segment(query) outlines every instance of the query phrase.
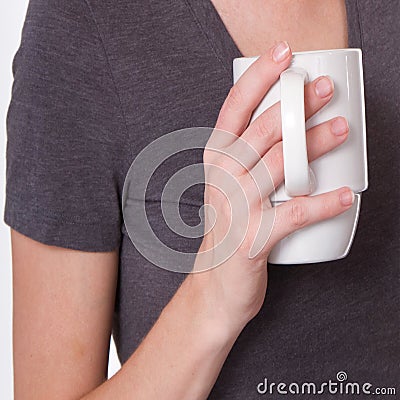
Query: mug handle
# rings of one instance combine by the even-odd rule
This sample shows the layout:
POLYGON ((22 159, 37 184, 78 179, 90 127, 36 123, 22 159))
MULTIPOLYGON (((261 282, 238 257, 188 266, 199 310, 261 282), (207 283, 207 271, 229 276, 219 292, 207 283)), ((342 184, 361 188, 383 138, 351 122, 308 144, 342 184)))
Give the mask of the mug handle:
POLYGON ((304 87, 305 83, 308 78, 307 73, 303 68, 289 68, 282 72, 280 76, 281 98, 281 112, 283 149, 285 188, 287 194, 292 197, 306 195, 310 194, 313 189, 313 181, 308 164, 308 159, 306 141, 305 116, 304 103, 304 87))

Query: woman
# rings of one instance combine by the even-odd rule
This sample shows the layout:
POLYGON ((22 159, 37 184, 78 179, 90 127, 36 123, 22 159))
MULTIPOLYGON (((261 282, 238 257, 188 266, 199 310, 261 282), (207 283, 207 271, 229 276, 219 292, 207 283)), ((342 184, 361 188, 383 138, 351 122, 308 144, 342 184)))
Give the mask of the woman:
MULTIPOLYGON (((399 104, 397 36, 400 5, 395 1, 382 2, 330 0, 325 2, 260 0, 248 2, 217 0, 162 2, 74 0, 31 0, 19 49, 14 60, 15 81, 8 117, 7 199, 4 219, 12 228, 14 291, 14 352, 15 398, 156 399, 258 399, 257 386, 266 379, 277 382, 328 381, 341 369, 355 382, 371 381, 376 386, 393 386, 398 372, 399 347, 395 337, 399 319, 396 303, 398 299, 399 223, 397 206, 399 198, 398 137, 399 118, 394 106, 399 104), (228 131, 253 144, 261 134, 260 150, 277 182, 283 177, 280 153, 279 107, 273 107, 248 126, 252 110, 290 62, 292 51, 348 47, 362 47, 364 56, 370 162, 370 188, 365 196, 359 227, 350 255, 346 259, 317 265, 289 266, 268 266, 268 281, 266 262, 272 245, 297 229, 344 212, 351 206, 353 195, 346 187, 314 198, 299 198, 279 208, 270 240, 257 257, 250 259, 245 245, 220 267, 198 274, 176 274, 150 264, 134 247, 121 220, 120 200, 125 176, 134 157, 149 143, 168 132, 187 127, 212 126, 228 131), (262 55, 231 91, 231 62, 234 57, 262 55), (123 367, 112 379, 106 381, 108 346, 111 328, 123 367)), ((199 241, 174 237, 162 223, 159 202, 165 176, 173 172, 173 166, 166 164, 155 179, 145 207, 159 237, 171 246, 184 252, 211 248, 228 219, 217 217, 216 229, 199 241)), ((310 155, 315 158, 339 146, 347 139, 348 125, 340 115, 307 133, 310 155)), ((307 116, 312 115, 331 100, 334 88, 328 77, 321 77, 305 86, 307 116)), ((195 224, 204 189, 197 187, 184 195, 181 210, 188 222, 195 224)), ((227 204, 206 185, 205 198, 222 216, 227 204)), ((253 225, 259 220, 260 204, 252 204, 253 225)), ((206 154, 207 160, 216 165, 223 163, 222 157, 206 154)))

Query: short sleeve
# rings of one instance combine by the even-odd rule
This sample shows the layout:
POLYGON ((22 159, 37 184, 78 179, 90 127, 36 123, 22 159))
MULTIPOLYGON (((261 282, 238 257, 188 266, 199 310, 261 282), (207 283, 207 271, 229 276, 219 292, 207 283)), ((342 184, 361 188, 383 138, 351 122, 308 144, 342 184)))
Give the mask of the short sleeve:
POLYGON ((13 61, 13 76, 12 97, 7 116, 7 149, 5 222, 15 230, 42 243, 85 251, 110 251, 119 246, 121 226, 120 194, 122 189, 119 167, 120 145, 124 124, 119 102, 105 50, 88 7, 84 0, 30 0, 22 34, 21 43, 13 61))

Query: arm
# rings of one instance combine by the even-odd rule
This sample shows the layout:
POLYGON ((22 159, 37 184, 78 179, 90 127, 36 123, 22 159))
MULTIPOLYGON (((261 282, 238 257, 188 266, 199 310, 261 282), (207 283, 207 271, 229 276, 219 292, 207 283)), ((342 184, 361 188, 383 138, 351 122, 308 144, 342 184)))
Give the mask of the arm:
POLYGON ((131 398, 144 399, 159 398, 160 392, 173 394, 173 398, 186 398, 190 392, 201 393, 204 398, 215 379, 235 338, 223 337, 222 332, 217 332, 218 325, 200 312, 200 289, 190 280, 186 280, 177 294, 164 310, 158 321, 133 356, 105 386, 108 354, 117 271, 117 252, 103 253, 86 253, 42 244, 12 230, 13 273, 13 324, 15 399, 76 399, 88 394, 84 399, 131 398))
POLYGON ((117 252, 103 253, 86 253, 42 244, 12 230, 13 294, 13 321, 14 385, 15 399, 77 399, 106 380, 109 341, 110 337, 117 272, 117 252))
MULTIPOLYGON (((259 199, 251 197, 256 193, 246 172, 237 170, 238 166, 206 149, 205 160, 211 165, 224 166, 231 175, 237 175, 250 202, 250 227, 243 242, 232 256, 218 267, 188 276, 139 347, 116 375, 105 382, 106 363, 117 268, 117 253, 87 253, 46 246, 13 232, 14 304, 14 344, 16 399, 40 399, 44 398, 97 400, 113 398, 118 399, 205 399, 210 391, 232 345, 247 322, 256 315, 264 300, 267 282, 267 257, 274 244, 295 230, 346 211, 351 205, 351 192, 345 188, 311 198, 298 198, 277 207, 275 223, 270 238, 253 258, 248 256, 260 218, 271 211, 268 199, 260 206, 259 199)), ((258 60, 242 77, 229 95, 221 110, 217 125, 220 129, 234 133, 233 142, 241 146, 238 136, 257 149, 270 170, 275 186, 283 180, 283 172, 279 126, 279 105, 273 106, 246 128, 253 109, 290 61, 290 51, 280 63, 273 58, 273 49, 258 60)), ((344 125, 340 134, 332 126, 336 119, 311 129, 308 133, 308 150, 311 161, 345 141, 348 128, 344 125)), ((217 212, 216 226, 205 236, 200 250, 210 250, 220 239, 231 219, 225 217, 229 205, 215 192, 206 185, 205 202, 212 205, 217 212)), ((317 86, 321 79, 306 85, 306 113, 309 117, 328 102, 332 94, 318 95, 317 86)), ((244 226, 240 215, 234 215, 231 228, 240 235, 244 226)), ((212 263, 199 252, 194 268, 212 267, 212 263)), ((222 184, 215 172, 206 169, 206 180, 218 186, 222 184)), ((210 139, 214 147, 220 139, 217 129, 210 139)))

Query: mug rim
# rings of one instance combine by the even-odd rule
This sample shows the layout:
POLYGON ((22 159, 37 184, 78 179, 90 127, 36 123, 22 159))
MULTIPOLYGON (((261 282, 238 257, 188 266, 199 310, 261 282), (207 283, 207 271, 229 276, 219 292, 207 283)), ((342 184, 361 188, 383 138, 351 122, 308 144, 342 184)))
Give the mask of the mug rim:
MULTIPOLYGON (((296 56, 308 55, 319 54, 323 53, 331 55, 337 55, 341 53, 356 53, 361 54, 362 50, 359 48, 342 48, 338 49, 314 50, 297 52, 293 52, 293 57, 296 56)), ((254 60, 259 58, 261 56, 253 56, 251 57, 239 57, 233 59, 235 60, 254 60)))

